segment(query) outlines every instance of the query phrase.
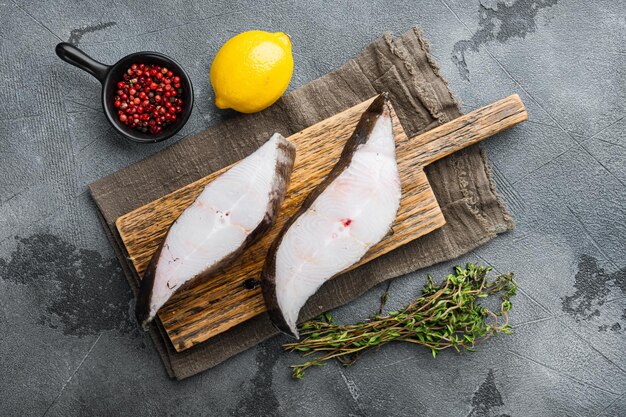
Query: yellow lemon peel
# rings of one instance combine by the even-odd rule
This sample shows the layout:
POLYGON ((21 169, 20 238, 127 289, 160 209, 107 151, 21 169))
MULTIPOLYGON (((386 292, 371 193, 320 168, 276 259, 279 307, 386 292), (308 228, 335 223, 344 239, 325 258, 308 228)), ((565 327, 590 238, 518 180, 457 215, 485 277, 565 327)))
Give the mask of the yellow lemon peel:
POLYGON ((287 34, 280 32, 273 33, 256 30, 241 33, 227 41, 218 52, 211 66, 210 77, 215 94, 215 105, 221 109, 231 108, 242 113, 253 113, 265 109, 277 101, 287 88, 293 72, 293 59, 291 47, 291 39, 287 34))

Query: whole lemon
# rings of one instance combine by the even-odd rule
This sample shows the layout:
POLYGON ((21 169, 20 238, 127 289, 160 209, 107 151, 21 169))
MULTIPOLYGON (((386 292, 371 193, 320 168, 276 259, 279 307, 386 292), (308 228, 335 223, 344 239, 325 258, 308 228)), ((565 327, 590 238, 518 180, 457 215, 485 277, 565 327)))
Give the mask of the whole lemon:
POLYGON ((215 102, 216 106, 221 109, 231 108, 242 113, 253 113, 265 109, 277 101, 287 88, 293 72, 293 60, 290 37, 282 32, 271 33, 257 30, 253 30, 238 34, 226 42, 218 52, 212 64, 210 72, 211 83, 216 95, 215 102))

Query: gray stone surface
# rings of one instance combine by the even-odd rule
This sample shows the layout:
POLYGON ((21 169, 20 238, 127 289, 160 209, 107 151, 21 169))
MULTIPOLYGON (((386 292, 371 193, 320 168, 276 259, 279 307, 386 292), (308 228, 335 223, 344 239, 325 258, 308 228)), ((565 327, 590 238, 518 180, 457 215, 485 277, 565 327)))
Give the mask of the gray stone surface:
MULTIPOLYGON (((357 2, 285 1, 266 3, 248 1, 214 2, 136 1, 124 5, 110 0, 94 1, 8 0, 0 3, 0 416, 184 415, 305 416, 626 416, 626 103, 626 3, 622 1, 522 0, 357 2), (488 341, 475 354, 444 353, 434 360, 427 351, 404 345, 387 346, 347 369, 334 364, 310 371, 302 382, 291 381, 287 366, 300 358, 280 351, 281 337, 273 339, 195 377, 179 382, 169 380, 152 345, 133 322, 131 295, 98 222, 85 185, 151 154, 168 145, 142 146, 130 144, 113 134, 100 110, 98 83, 89 76, 59 61, 53 53, 56 42, 71 41, 106 63, 137 50, 157 50, 173 56, 189 69, 196 89, 196 109, 180 138, 218 122, 222 116, 214 109, 208 75, 211 60, 220 45, 233 34, 252 28, 285 31, 292 36, 296 66, 291 88, 297 87, 339 66, 384 31, 402 33, 414 25, 422 26, 445 76, 467 111, 517 91, 529 109, 531 120, 485 143, 501 191, 516 218, 518 228, 458 260, 429 268, 436 277, 447 273, 454 264, 469 261, 487 262, 500 271, 516 271, 521 287, 512 312, 515 335, 488 341)), ((426 271, 419 271, 391 282, 389 308, 408 302, 424 282, 426 271)), ((362 319, 377 307, 381 286, 335 313, 343 321, 362 319)))

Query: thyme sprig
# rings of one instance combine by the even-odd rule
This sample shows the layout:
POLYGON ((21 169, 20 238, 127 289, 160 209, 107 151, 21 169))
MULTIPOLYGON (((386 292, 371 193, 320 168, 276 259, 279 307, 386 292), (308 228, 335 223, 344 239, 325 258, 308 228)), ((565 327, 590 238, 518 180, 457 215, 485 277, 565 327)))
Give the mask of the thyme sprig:
POLYGON ((508 313, 512 307, 510 298, 515 295, 517 286, 512 273, 499 275, 490 283, 486 276, 492 268, 468 263, 465 268, 457 266, 454 274, 450 274, 440 285, 436 285, 430 274, 420 297, 402 309, 382 315, 382 307, 387 297, 386 291, 381 298, 381 309, 374 316, 363 322, 349 325, 340 325, 335 323, 329 312, 300 326, 301 340, 283 345, 285 350, 301 352, 304 357, 316 353, 322 354, 304 363, 291 366, 294 378, 302 379, 305 370, 312 366, 323 366, 328 359, 337 359, 345 366, 351 365, 364 351, 395 341, 411 343, 428 347, 434 358, 442 349, 453 348, 457 351, 461 350, 474 351, 475 343, 500 333, 511 334, 511 329, 508 323, 508 313), (501 295, 500 307, 493 311, 481 304, 479 299, 495 295, 501 295))

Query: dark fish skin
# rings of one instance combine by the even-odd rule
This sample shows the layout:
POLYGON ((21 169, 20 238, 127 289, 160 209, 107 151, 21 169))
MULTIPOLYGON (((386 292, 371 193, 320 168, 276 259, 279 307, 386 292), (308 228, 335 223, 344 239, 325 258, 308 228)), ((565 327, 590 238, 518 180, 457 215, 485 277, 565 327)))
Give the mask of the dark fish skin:
MULTIPOLYGON (((278 144, 278 148, 284 157, 278 159, 275 169, 277 174, 271 189, 269 202, 264 217, 259 224, 246 238, 240 247, 208 269, 189 280, 178 288, 175 293, 209 279, 240 256, 249 246, 255 242, 271 228, 275 220, 288 187, 296 155, 295 146, 290 142, 283 140, 278 144)), ((153 318, 149 316, 150 312, 151 296, 156 274, 156 267, 167 236, 165 238, 153 256, 141 282, 135 308, 135 315, 144 330, 148 330, 153 318)))
POLYGON ((261 276, 261 283, 262 291, 270 319, 276 328, 285 334, 296 337, 289 328, 279 307, 276 295, 276 254, 284 235, 294 222, 309 209, 312 204, 318 197, 350 164, 353 156, 359 145, 366 143, 378 119, 384 112, 389 110, 388 93, 384 92, 378 96, 364 112, 353 133, 346 143, 338 161, 326 178, 308 195, 299 209, 283 227, 269 249, 261 276))

